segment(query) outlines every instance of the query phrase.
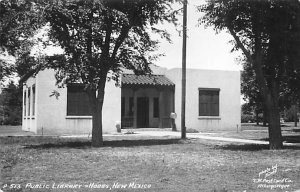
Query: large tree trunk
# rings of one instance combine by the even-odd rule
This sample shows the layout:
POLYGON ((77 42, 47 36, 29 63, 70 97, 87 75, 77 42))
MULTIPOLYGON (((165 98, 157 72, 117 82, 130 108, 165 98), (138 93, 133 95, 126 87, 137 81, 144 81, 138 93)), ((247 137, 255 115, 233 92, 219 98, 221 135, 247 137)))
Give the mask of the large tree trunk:
POLYGON ((92 110, 93 121, 92 122, 92 146, 95 147, 99 147, 103 146, 102 126, 102 107, 103 103, 101 104, 100 102, 96 101, 96 106, 95 104, 94 110, 92 110))
POLYGON ((272 149, 281 149, 283 146, 282 141, 282 137, 280 121, 280 117, 279 102, 276 96, 277 94, 276 90, 273 90, 273 94, 270 93, 270 92, 266 95, 265 96, 265 103, 266 101, 269 117, 269 124, 268 128, 269 136, 269 148, 272 149))
POLYGON ((272 80, 267 81, 263 69, 263 62, 262 64, 263 58, 263 52, 261 46, 261 41, 260 37, 256 37, 255 42, 255 49, 256 51, 255 56, 255 60, 252 60, 254 68, 256 75, 256 79, 260 88, 260 91, 263 96, 264 101, 263 106, 266 106, 269 120, 268 130, 269 134, 269 148, 272 149, 281 149, 283 146, 282 142, 282 138, 280 122, 279 97, 279 83, 278 83, 276 78, 274 76, 272 80))
POLYGON ((106 80, 104 77, 104 82, 100 82, 99 84, 98 91, 97 89, 98 94, 96 94, 96 90, 89 90, 88 93, 90 101, 90 105, 91 105, 93 119, 92 122, 92 147, 99 147, 103 146, 102 123, 102 111, 104 99, 104 93, 106 80))

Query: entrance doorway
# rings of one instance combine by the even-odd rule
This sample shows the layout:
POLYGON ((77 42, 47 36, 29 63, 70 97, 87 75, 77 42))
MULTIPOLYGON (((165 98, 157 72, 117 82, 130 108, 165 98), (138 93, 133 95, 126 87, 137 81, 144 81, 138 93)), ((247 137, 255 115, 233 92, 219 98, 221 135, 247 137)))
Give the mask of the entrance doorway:
POLYGON ((140 128, 145 128, 149 127, 149 98, 147 97, 138 97, 137 100, 137 127, 140 128))

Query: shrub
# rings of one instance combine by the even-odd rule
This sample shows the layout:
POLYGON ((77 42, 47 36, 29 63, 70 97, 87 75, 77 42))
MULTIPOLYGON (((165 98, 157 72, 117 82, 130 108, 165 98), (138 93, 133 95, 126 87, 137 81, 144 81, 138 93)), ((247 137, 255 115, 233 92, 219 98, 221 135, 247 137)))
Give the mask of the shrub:
MULTIPOLYGON (((295 113, 294 115, 294 109, 292 108, 288 108, 290 109, 286 109, 284 113, 284 121, 287 122, 294 122, 294 117, 295 113)), ((298 122, 298 118, 297 116, 297 120, 298 122)))
POLYGON ((21 125, 22 123, 22 109, 20 108, 16 108, 12 109, 8 109, 6 112, 6 118, 5 116, 4 122, 1 122, 5 125, 21 125))
POLYGON ((188 133, 199 133, 199 131, 195 129, 191 128, 189 128, 185 131, 188 133))
POLYGON ((255 122, 255 117, 252 115, 246 114, 242 114, 241 117, 241 121, 242 123, 255 122))
MULTIPOLYGON (((263 113, 259 113, 261 114, 258 114, 258 120, 259 122, 263 122, 264 117, 263 119, 263 113)), ((254 119, 255 119, 255 118, 254 117, 254 119)))

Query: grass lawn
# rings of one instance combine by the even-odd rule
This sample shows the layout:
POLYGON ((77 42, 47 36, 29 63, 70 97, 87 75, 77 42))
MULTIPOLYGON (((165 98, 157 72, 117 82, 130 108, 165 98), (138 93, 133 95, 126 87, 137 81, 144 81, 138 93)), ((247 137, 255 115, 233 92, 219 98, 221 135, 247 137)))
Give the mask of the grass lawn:
POLYGON ((167 192, 230 191, 294 191, 300 188, 300 148, 292 147, 275 151, 268 150, 267 146, 253 145, 245 145, 204 140, 192 139, 184 141, 172 138, 158 138, 152 137, 147 140, 137 137, 125 136, 123 137, 105 137, 105 147, 99 148, 90 148, 90 140, 84 139, 56 138, 44 137, 0 137, 0 144, 1 176, 0 183, 0 188, 5 191, 10 187, 21 188, 12 191, 107 191, 163 191, 167 192), (68 185, 77 185, 77 189, 70 189, 68 185), (273 189, 266 188, 274 184, 273 189), (261 178, 267 180, 257 180, 261 178), (280 186, 285 188, 280 190, 280 186))

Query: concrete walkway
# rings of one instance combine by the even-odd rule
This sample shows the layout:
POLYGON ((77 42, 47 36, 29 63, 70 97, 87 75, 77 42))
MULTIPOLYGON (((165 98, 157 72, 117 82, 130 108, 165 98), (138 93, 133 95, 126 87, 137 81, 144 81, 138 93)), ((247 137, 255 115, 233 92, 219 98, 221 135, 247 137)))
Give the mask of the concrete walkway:
MULTIPOLYGON (((257 144, 267 145, 270 143, 267 141, 254 140, 244 139, 232 138, 213 136, 207 136, 207 134, 197 133, 188 133, 186 134, 187 138, 195 138, 209 140, 221 141, 234 143, 238 143, 257 144)), ((171 137, 169 136, 181 138, 181 134, 180 132, 156 131, 136 131, 134 132, 140 135, 150 136, 154 136, 171 137)), ((283 143, 284 146, 299 146, 300 148, 300 143, 283 143)))

